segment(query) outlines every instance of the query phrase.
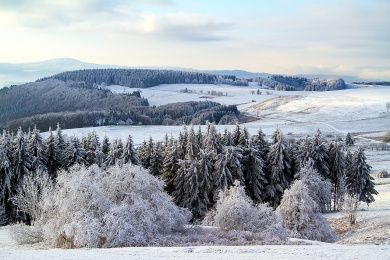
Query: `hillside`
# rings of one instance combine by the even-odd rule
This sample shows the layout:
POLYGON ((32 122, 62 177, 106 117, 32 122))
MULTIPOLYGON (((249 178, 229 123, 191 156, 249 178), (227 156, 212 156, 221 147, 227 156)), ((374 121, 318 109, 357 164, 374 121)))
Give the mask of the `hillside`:
POLYGON ((235 106, 223 106, 214 102, 187 102, 168 104, 158 107, 149 105, 148 100, 142 97, 138 91, 131 93, 113 93, 108 90, 89 86, 83 83, 71 81, 66 82, 56 79, 47 79, 42 81, 4 88, 0 90, 0 127, 14 130, 21 126, 26 129, 35 125, 42 130, 46 130, 50 127, 54 127, 59 122, 63 128, 70 128, 90 126, 98 126, 124 124, 163 124, 167 125, 189 123, 203 123, 207 121, 219 123, 222 118, 224 123, 236 122, 239 112, 235 106))

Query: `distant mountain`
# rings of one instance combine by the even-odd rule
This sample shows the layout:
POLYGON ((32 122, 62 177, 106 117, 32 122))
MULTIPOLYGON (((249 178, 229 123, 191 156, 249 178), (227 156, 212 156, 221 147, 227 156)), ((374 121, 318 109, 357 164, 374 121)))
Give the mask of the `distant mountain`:
POLYGON ((120 66, 104 65, 83 62, 75 59, 65 58, 58 58, 60 59, 45 60, 47 61, 28 63, 0 63, 0 86, 6 86, 15 84, 19 84, 34 81, 38 79, 60 73, 65 71, 85 69, 101 68, 110 67, 114 67, 118 68, 120 66))

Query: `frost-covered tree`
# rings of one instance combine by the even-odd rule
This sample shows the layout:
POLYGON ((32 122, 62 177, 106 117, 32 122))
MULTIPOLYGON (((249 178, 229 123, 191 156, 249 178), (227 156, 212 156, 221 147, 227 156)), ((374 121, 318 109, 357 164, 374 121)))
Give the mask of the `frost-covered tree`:
POLYGON ((231 141, 232 145, 236 146, 239 145, 241 132, 241 128, 239 124, 236 124, 236 125, 231 135, 231 141))
POLYGON ((310 195, 309 187, 301 180, 296 180, 287 191, 283 194, 283 198, 279 207, 278 208, 282 216, 284 227, 290 232, 290 236, 298 238, 330 242, 335 240, 335 235, 325 218, 322 215, 319 207, 310 195))
POLYGON ((245 193, 244 186, 243 188, 237 180, 232 187, 220 192, 218 201, 216 205, 216 209, 209 212, 203 222, 207 225, 212 225, 225 230, 231 230, 252 232, 261 236, 264 241, 270 242, 275 241, 282 242, 287 240, 286 232, 283 227, 279 214, 270 207, 268 207, 264 204, 258 204, 256 207, 245 193))
POLYGON ((222 150, 221 144, 220 144, 216 129, 215 128, 214 124, 212 124, 208 123, 205 134, 204 135, 202 143, 202 147, 205 152, 210 153, 210 156, 216 155, 218 153, 222 150))
POLYGON ((226 147, 223 152, 217 156, 215 161, 213 174, 214 192, 213 198, 216 200, 218 195, 219 190, 222 190, 227 188, 233 184, 234 180, 238 180, 240 182, 244 184, 245 180, 243 171, 243 167, 241 163, 242 159, 242 149, 238 148, 230 147, 226 147))
POLYGON ((138 154, 140 161, 141 165, 146 168, 148 168, 150 167, 151 157, 153 152, 154 142, 151 136, 148 141, 144 140, 144 141, 138 150, 138 154))
POLYGON ((62 133, 62 130, 59 124, 57 124, 56 134, 54 136, 54 144, 55 150, 54 154, 55 158, 56 161, 59 166, 59 168, 63 168, 66 164, 65 159, 65 153, 67 144, 64 137, 62 133))
POLYGON ((40 234, 43 241, 47 244, 56 247, 76 248, 81 247, 109 247, 142 246, 154 244, 159 244, 175 232, 183 229, 190 219, 190 214, 187 210, 179 208, 172 202, 170 197, 163 190, 163 183, 151 175, 143 168, 133 165, 124 165, 123 167, 115 166, 106 170, 93 166, 87 169, 79 166, 72 168, 68 171, 59 172, 56 184, 52 192, 42 198, 42 214, 34 223, 33 227, 41 230, 40 234))
POLYGON ((20 183, 25 175, 29 174, 31 171, 31 167, 32 159, 30 154, 28 153, 26 139, 25 141, 25 136, 21 129, 20 127, 15 137, 13 147, 13 156, 12 154, 13 162, 12 162, 14 169, 14 173, 15 181, 16 183, 20 183))
POLYGON ((353 146, 354 144, 354 140, 351 134, 349 133, 347 133, 345 141, 345 144, 348 146, 353 146))
POLYGON ((344 175, 345 169, 344 171, 345 163, 345 156, 343 151, 343 147, 340 143, 336 142, 337 143, 332 144, 329 153, 329 178, 332 183, 333 189, 333 199, 334 203, 333 210, 337 210, 338 201, 340 197, 338 195, 342 195, 342 191, 338 189, 343 189, 342 185, 344 185, 343 183, 344 175))
POLYGON ((247 147, 249 144, 249 135, 248 131, 246 127, 245 127, 243 128, 242 128, 239 134, 238 145, 242 146, 243 147, 247 147))
POLYGON ((149 171, 153 176, 157 176, 161 175, 162 171, 163 163, 162 150, 161 143, 156 143, 154 146, 151 154, 149 171))
POLYGON ((250 198, 252 198, 255 203, 265 202, 267 194, 266 193, 266 188, 268 183, 265 168, 264 162, 260 155, 259 151, 251 146, 244 149, 243 158, 242 162, 246 189, 250 198))
POLYGON ((125 145, 123 153, 122 158, 124 164, 129 163, 129 162, 135 165, 139 165, 139 159, 134 147, 133 140, 131 135, 129 135, 125 145))
POLYGON ((305 184, 308 189, 310 197, 316 202, 319 207, 321 212, 325 212, 329 211, 331 207, 332 191, 332 185, 330 181, 319 174, 313 165, 315 163, 311 160, 309 160, 306 165, 303 166, 297 174, 297 179, 301 180, 305 184))
POLYGON ((45 150, 45 149, 42 138, 39 132, 35 126, 34 129, 29 133, 27 141, 27 150, 28 152, 31 156, 31 171, 35 171, 40 172, 47 171, 46 163, 45 150))
POLYGON ((162 174, 161 178, 165 181, 166 185, 165 189, 170 195, 174 190, 175 189, 174 182, 177 171, 179 167, 178 163, 179 159, 178 151, 179 149, 176 143, 173 139, 174 138, 170 138, 167 145, 165 147, 163 163, 162 170, 162 174))
POLYGON ((268 199, 275 208, 280 203, 284 190, 288 188, 290 183, 293 178, 291 168, 291 161, 292 159, 289 153, 289 148, 287 142, 279 129, 273 134, 274 143, 271 145, 269 154, 268 155, 268 172, 269 184, 267 187, 267 191, 268 199))
POLYGON ((257 135, 252 136, 251 142, 252 146, 256 149, 257 149, 262 159, 266 162, 267 160, 267 156, 269 151, 270 145, 266 140, 266 136, 261 129, 259 129, 257 135))
POLYGON ((213 184, 211 172, 212 170, 212 162, 210 159, 210 152, 208 153, 201 149, 197 157, 199 159, 185 160, 179 160, 179 167, 176 174, 174 184, 175 190, 171 193, 175 199, 175 201, 179 206, 191 209, 195 218, 201 218, 204 216, 212 202, 213 188, 213 184))
POLYGON ((373 195, 377 195, 379 193, 375 189, 374 185, 373 178, 370 174, 371 170, 371 166, 366 163, 366 157, 362 148, 358 148, 360 149, 353 154, 352 161, 351 170, 347 176, 347 186, 350 194, 356 194, 361 202, 365 202, 368 204, 375 201, 373 195))
POLYGON ((11 138, 9 134, 4 131, 0 139, 0 206, 4 211, 5 216, 6 214, 6 219, 8 222, 8 217, 11 213, 12 207, 8 199, 13 195, 14 185, 13 180, 14 182, 14 173, 12 165, 12 147, 11 138))
POLYGON ((60 167, 60 165, 57 160, 56 151, 57 153, 57 148, 54 141, 54 137, 51 129, 50 127, 49 132, 49 133, 45 141, 45 153, 46 163, 47 169, 49 174, 53 177, 56 175, 57 169, 61 168, 60 167))
POLYGON ((105 136, 102 141, 101 148, 101 152, 105 155, 103 156, 107 156, 110 150, 110 144, 111 146, 109 138, 106 136, 105 136))
POLYGON ((187 141, 185 149, 185 159, 188 160, 192 160, 196 158, 199 152, 200 147, 199 146, 198 140, 195 134, 193 127, 191 126, 189 130, 188 129, 187 141))
POLYGON ((112 142, 109 154, 108 153, 107 158, 105 164, 107 166, 111 166, 121 163, 121 159, 123 155, 123 144, 121 139, 114 139, 112 142))
POLYGON ((232 139, 230 131, 229 131, 225 128, 224 132, 221 139, 223 147, 224 146, 231 146, 232 144, 232 139))
POLYGON ((65 159, 66 163, 65 168, 69 168, 75 164, 85 165, 89 165, 89 163, 87 160, 87 153, 83 147, 81 147, 80 140, 76 137, 71 137, 69 141, 69 143, 66 149, 65 155, 65 159))
POLYGON ((87 165, 97 164, 101 164, 101 162, 103 159, 101 154, 100 156, 101 150, 99 138, 95 131, 93 131, 83 138, 82 143, 82 147, 84 150, 86 154, 86 158, 85 158, 87 165))

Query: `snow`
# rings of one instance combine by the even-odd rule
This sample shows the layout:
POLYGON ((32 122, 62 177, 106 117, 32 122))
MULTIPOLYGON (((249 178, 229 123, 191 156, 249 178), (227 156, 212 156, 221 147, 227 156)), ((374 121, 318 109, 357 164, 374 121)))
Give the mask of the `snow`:
MULTIPOLYGON (((313 134, 318 129, 325 133, 336 134, 344 136, 347 132, 358 133, 360 134, 379 131, 384 132, 390 130, 390 115, 385 113, 386 109, 385 105, 390 99, 390 87, 375 87, 356 88, 336 91, 318 92, 296 91, 277 91, 261 89, 262 95, 254 95, 250 93, 260 88, 252 82, 248 87, 237 86, 202 84, 174 84, 160 85, 152 88, 140 89, 142 96, 147 97, 151 105, 161 105, 174 102, 195 101, 205 100, 200 96, 208 96, 207 91, 214 90, 228 95, 208 99, 213 101, 228 105, 236 104, 242 112, 259 117, 259 120, 245 124, 250 134, 255 134, 260 127, 266 134, 270 134, 277 128, 281 129, 285 134, 290 133, 297 135, 313 134), (185 88, 198 93, 180 93, 185 88), (271 94, 266 96, 267 91, 271 94)), ((128 134, 133 134, 135 145, 139 145, 142 141, 150 136, 156 140, 163 140, 165 134, 177 136, 183 126, 106 126, 100 127, 65 130, 64 134, 82 136, 91 131, 96 131, 101 138, 105 136, 126 139, 128 134)), ((117 93, 132 92, 138 89, 119 86, 106 86, 112 91, 117 93)), ((232 126, 216 126, 219 131, 225 128, 232 129, 232 126)))

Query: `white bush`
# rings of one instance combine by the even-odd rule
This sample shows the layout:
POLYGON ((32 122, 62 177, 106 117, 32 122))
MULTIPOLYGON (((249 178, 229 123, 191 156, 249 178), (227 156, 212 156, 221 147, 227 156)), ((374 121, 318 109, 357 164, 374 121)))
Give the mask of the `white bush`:
POLYGON ((350 224, 351 225, 352 225, 356 224, 357 220, 357 214, 360 203, 359 198, 359 196, 355 194, 348 194, 348 193, 344 195, 343 200, 341 207, 342 213, 343 211, 346 215, 350 224))
POLYGON ((310 195, 310 191, 306 185, 302 180, 296 180, 290 188, 290 189, 285 190, 280 206, 278 208, 282 216, 284 227, 288 229, 292 237, 314 240, 325 241, 330 242, 335 240, 335 234, 325 219, 320 212, 320 208, 310 195))
POLYGON ((43 240, 50 245, 57 247, 105 247, 138 246, 158 243, 159 239, 176 231, 181 230, 191 217, 188 210, 177 207, 163 189, 163 183, 151 175, 142 167, 131 165, 124 165, 123 167, 115 166, 104 171, 96 166, 88 168, 77 166, 67 171, 59 172, 57 182, 51 193, 42 198, 41 217, 36 220, 34 225, 42 229, 43 240))
POLYGON ((270 241, 286 241, 286 233, 282 225, 281 218, 272 208, 262 204, 255 206, 250 199, 245 193, 244 188, 240 186, 238 181, 236 181, 234 186, 227 190, 221 192, 215 210, 208 213, 206 216, 204 223, 206 224, 215 226, 227 231, 237 230, 238 231, 249 231, 262 236, 263 240, 270 241))

